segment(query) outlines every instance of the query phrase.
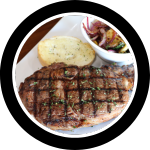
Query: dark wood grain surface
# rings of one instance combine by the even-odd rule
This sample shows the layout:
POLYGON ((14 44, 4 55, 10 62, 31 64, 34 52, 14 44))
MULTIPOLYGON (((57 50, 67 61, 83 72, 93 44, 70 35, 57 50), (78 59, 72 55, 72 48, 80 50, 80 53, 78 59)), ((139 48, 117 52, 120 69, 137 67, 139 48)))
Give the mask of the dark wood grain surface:
POLYGON ((18 58, 17 63, 33 48, 46 34, 50 31, 61 18, 57 18, 57 19, 51 21, 43 25, 34 32, 28 39, 25 43, 21 50, 18 58))

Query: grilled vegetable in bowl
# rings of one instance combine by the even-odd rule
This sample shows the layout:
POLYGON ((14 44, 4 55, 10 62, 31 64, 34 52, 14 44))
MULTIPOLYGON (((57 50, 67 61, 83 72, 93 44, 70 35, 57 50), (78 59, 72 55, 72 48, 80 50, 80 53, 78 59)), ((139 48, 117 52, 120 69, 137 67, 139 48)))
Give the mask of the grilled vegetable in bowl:
POLYGON ((90 38, 95 44, 104 49, 108 51, 108 52, 119 53, 129 53, 129 52, 128 48, 126 44, 120 36, 111 28, 109 26, 98 20, 94 20, 91 24, 91 26, 89 26, 88 16, 87 19, 87 28, 83 22, 83 27, 90 38))

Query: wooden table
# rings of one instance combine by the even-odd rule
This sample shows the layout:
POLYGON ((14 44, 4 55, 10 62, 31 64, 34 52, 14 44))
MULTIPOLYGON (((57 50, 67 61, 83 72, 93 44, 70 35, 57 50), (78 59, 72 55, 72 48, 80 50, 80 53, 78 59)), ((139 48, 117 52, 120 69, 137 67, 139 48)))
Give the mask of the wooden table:
POLYGON ((57 18, 57 19, 51 21, 43 25, 34 32, 28 39, 25 43, 23 47, 20 52, 17 62, 18 63, 31 49, 45 36, 61 18, 57 18))

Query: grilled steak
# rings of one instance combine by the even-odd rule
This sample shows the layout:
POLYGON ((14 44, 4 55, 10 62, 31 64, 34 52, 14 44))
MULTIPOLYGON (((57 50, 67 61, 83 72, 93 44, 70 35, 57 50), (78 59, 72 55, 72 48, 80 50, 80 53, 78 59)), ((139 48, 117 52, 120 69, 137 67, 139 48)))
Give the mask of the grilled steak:
POLYGON ((134 69, 133 65, 125 66, 120 67, 116 65, 106 65, 99 68, 92 67, 86 66, 82 67, 74 66, 67 66, 63 63, 55 63, 47 67, 44 67, 25 79, 24 83, 21 83, 19 89, 19 94, 22 101, 27 110, 42 124, 54 130, 71 130, 77 128, 92 126, 109 120, 119 115, 126 105, 129 99, 128 90, 132 90, 134 79, 134 69))

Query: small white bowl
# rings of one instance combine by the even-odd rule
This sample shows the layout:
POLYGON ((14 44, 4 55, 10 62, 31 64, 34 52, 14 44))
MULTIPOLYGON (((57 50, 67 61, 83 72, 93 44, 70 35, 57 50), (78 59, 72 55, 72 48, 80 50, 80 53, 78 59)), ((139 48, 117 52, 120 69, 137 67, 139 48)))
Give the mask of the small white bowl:
MULTIPOLYGON (((127 65, 133 63, 132 55, 129 53, 122 54, 118 53, 111 53, 107 51, 100 47, 90 40, 90 39, 88 35, 83 27, 83 22, 87 28, 87 17, 85 17, 81 22, 80 28, 81 26, 81 31, 84 37, 87 41, 92 47, 100 58, 105 61, 109 63, 117 62, 115 63, 120 64, 125 64, 127 65)), ((89 17, 89 27, 91 23, 92 22, 96 19, 89 17)), ((102 21, 103 22, 100 18, 98 20, 102 21)))

